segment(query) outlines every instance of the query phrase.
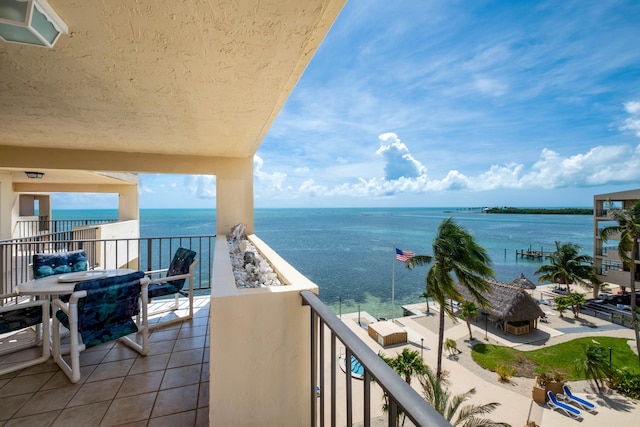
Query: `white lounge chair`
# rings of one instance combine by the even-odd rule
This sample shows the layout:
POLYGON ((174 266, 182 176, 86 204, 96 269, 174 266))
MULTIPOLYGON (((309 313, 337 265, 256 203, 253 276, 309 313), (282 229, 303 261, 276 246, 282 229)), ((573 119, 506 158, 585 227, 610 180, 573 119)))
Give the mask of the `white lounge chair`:
POLYGON ((572 394, 571 390, 565 385, 563 385, 563 389, 565 397, 570 403, 573 403, 579 406, 583 409, 588 412, 594 412, 596 408, 595 404, 585 399, 579 397, 572 394))
POLYGON ((576 408, 572 406, 566 404, 557 400, 556 396, 551 391, 547 391, 547 395, 549 400, 547 401, 547 405, 553 410, 557 409, 561 411, 566 415, 573 418, 577 419, 581 419, 582 415, 580 411, 576 408))

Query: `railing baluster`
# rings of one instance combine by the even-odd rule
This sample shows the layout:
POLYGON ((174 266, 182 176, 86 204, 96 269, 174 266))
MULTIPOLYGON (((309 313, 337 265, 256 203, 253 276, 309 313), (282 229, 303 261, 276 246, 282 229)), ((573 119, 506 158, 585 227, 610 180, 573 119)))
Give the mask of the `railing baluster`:
POLYGON ((350 349, 346 346, 345 355, 345 370, 346 392, 346 402, 347 406, 346 410, 347 418, 346 422, 348 427, 351 427, 353 423, 353 413, 352 404, 353 400, 352 391, 352 374, 351 376, 352 368, 352 362, 351 358, 352 354, 350 349))
POLYGON ((325 386, 325 339, 324 335, 325 329, 324 322, 318 316, 319 326, 319 357, 320 359, 319 364, 320 368, 319 375, 320 375, 319 382, 319 387, 320 409, 320 426, 325 426, 325 394, 324 390, 325 386))
POLYGON ((331 358, 331 426, 336 427, 336 409, 337 405, 336 388, 337 377, 336 348, 336 335, 332 330, 331 337, 331 350, 330 354, 331 358))
MULTIPOLYGON (((396 373, 344 323, 311 291, 301 291, 303 304, 311 307, 312 312, 316 312, 322 328, 328 327, 331 334, 331 343, 330 358, 331 374, 330 400, 331 426, 335 427, 337 423, 336 411, 337 405, 337 367, 336 343, 338 339, 344 344, 346 395, 346 420, 340 420, 342 425, 352 426, 353 421, 353 395, 351 363, 352 356, 359 361, 364 370, 363 396, 364 400, 364 426, 371 426, 371 388, 372 378, 380 386, 387 399, 388 405, 388 425, 395 427, 399 410, 417 426, 443 427, 451 425, 396 373)), ((326 390, 323 383, 322 392, 322 398, 326 398, 325 394, 326 390)), ((319 350, 314 346, 311 351, 321 351, 324 355, 324 350, 319 350)), ((319 356, 313 355, 314 360, 319 356)))
MULTIPOLYGON (((317 383, 317 373, 318 367, 317 360, 318 338, 317 324, 318 324, 317 314, 312 310, 310 310, 310 320, 311 354, 311 376, 310 387, 315 390, 315 386, 317 383)), ((310 393, 311 415, 311 421, 310 425, 316 425, 317 421, 317 401, 313 392, 310 393)))

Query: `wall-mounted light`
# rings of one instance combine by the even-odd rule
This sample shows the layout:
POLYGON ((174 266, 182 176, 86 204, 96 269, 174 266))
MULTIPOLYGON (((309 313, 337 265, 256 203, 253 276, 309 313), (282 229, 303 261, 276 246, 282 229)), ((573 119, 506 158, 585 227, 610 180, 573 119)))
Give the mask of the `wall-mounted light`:
POLYGON ((0 39, 7 42, 31 45, 52 48, 61 33, 68 34, 68 27, 45 0, 0 0, 0 39))
POLYGON ((44 175, 44 173, 43 172, 31 171, 26 171, 25 173, 28 178, 35 179, 41 179, 44 175))

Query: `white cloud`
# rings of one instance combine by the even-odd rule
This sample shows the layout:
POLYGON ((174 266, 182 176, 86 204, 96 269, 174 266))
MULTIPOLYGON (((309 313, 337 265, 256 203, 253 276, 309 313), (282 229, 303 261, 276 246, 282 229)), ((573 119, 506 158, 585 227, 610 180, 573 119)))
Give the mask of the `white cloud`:
POLYGON ((286 174, 263 172, 264 162, 256 155, 256 174, 272 186, 264 188, 271 197, 282 199, 331 197, 384 198, 407 194, 421 194, 462 190, 478 192, 483 191, 514 189, 546 189, 590 187, 616 183, 637 183, 640 179, 640 145, 634 147, 622 145, 612 146, 597 146, 584 153, 565 156, 546 148, 541 151, 540 156, 528 169, 524 164, 514 162, 502 165, 494 164, 485 171, 471 176, 457 170, 450 170, 443 179, 428 178, 426 167, 411 154, 408 148, 395 133, 384 133, 379 136, 380 146, 376 153, 385 159, 385 176, 359 177, 353 182, 345 182, 333 185, 324 184, 308 178, 295 189, 293 185, 285 186, 286 174))
POLYGON ((395 180, 402 177, 409 178, 415 178, 426 173, 426 168, 410 154, 406 145, 402 143, 395 133, 390 132, 379 135, 380 147, 375 154, 381 154, 384 158, 386 162, 385 169, 385 176, 386 180, 395 180))
POLYGON ((640 102, 636 101, 632 101, 624 104, 625 110, 632 117, 626 118, 624 126, 620 129, 625 130, 629 130, 635 133, 636 136, 640 137, 640 102))
POLYGON ((495 79, 480 77, 475 80, 474 84, 477 90, 486 95, 498 97, 504 95, 507 91, 507 86, 503 83, 495 79))
POLYGON ((255 192, 256 197, 260 197, 266 193, 268 194, 274 192, 279 193, 287 190, 284 185, 287 175, 286 173, 280 172, 268 173, 263 170, 264 162, 260 156, 254 154, 254 178, 256 187, 255 192))
POLYGON ((193 175, 185 177, 185 183, 191 194, 195 196, 200 199, 214 199, 216 196, 216 183, 215 176, 205 175, 193 175))

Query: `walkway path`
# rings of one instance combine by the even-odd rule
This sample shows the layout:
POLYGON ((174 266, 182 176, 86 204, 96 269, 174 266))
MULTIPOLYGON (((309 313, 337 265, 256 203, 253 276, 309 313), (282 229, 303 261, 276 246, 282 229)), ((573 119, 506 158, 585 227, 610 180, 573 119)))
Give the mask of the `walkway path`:
MULTIPOLYGON (((450 389, 453 394, 463 393, 474 387, 478 391, 468 403, 483 404, 496 401, 502 404, 488 417, 496 421, 508 422, 514 427, 524 426, 527 420, 533 420, 542 427, 579 425, 583 427, 600 427, 604 424, 619 426, 634 426, 640 415, 640 407, 637 402, 610 391, 598 395, 585 380, 568 383, 575 393, 596 403, 598 407, 598 414, 585 413, 582 421, 576 421, 533 401, 531 395, 533 380, 529 378, 514 378, 510 384, 499 383, 497 374, 479 367, 471 358, 471 347, 476 343, 468 341, 469 333, 466 323, 462 321, 455 324, 447 317, 445 327, 445 337, 455 339, 461 352, 455 359, 443 358, 443 369, 449 371, 450 389)), ((516 347, 522 350, 529 350, 551 345, 584 336, 612 336, 630 338, 631 348, 635 348, 632 330, 612 324, 604 320, 582 315, 578 320, 568 317, 560 318, 556 312, 549 312, 549 324, 539 324, 539 329, 535 333, 516 337, 488 327, 486 332, 489 343, 516 347)), ((438 307, 431 302, 430 307, 432 314, 406 317, 396 319, 407 329, 410 342, 406 345, 383 349, 377 342, 362 333, 362 329, 357 324, 357 313, 342 316, 343 321, 352 329, 359 329, 366 343, 376 352, 382 352, 392 357, 405 347, 422 352, 426 363, 434 368, 437 364, 438 320, 438 307), (424 349, 420 348, 424 339, 424 349)), ((482 341, 485 336, 485 325, 473 323, 472 327, 473 337, 482 341)), ((412 384, 418 391, 420 384, 412 384)))

